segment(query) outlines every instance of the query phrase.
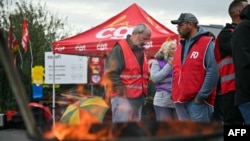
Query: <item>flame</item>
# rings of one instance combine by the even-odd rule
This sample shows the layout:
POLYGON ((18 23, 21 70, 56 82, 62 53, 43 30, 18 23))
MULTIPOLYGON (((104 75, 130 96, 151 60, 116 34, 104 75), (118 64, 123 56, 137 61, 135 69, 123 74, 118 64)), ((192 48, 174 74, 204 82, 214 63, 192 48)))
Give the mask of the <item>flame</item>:
POLYGON ((105 71, 101 82, 101 85, 105 86, 106 90, 105 102, 110 106, 110 95, 109 95, 112 90, 113 84, 113 82, 109 79, 107 74, 111 73, 109 72, 111 71, 105 71))
POLYGON ((105 102, 110 106, 110 93, 112 92, 113 88, 113 83, 110 78, 110 75, 115 68, 116 66, 117 68, 117 62, 115 61, 111 61, 110 65, 110 69, 105 70, 100 84, 103 86, 105 86, 106 90, 105 94, 106 94, 105 98, 105 102))
POLYGON ((166 140, 171 139, 183 140, 187 139, 191 137, 195 139, 195 137, 198 138, 210 137, 214 135, 214 133, 218 134, 219 132, 223 137, 223 126, 219 124, 215 123, 211 123, 207 124, 194 122, 190 121, 167 121, 163 122, 152 122, 148 123, 140 122, 132 122, 116 123, 112 123, 108 122, 100 124, 94 122, 90 123, 84 122, 86 123, 71 125, 64 125, 60 123, 56 123, 54 127, 52 128, 52 132, 48 132, 44 134, 45 137, 51 139, 56 137, 59 140, 72 140, 76 141, 83 140, 114 140, 119 138, 123 139, 130 138, 138 138, 142 139, 142 138, 151 140, 157 139, 157 137, 162 139, 165 138, 166 140))
MULTIPOLYGON (((98 140, 104 140, 111 139, 113 138, 111 129, 107 130, 107 128, 103 129, 104 130, 91 131, 91 127, 95 124, 99 124, 101 123, 96 117, 85 110, 81 109, 81 115, 79 121, 74 123, 73 124, 69 123, 66 124, 61 122, 59 118, 51 128, 50 130, 44 132, 43 135, 44 138, 49 139, 66 140, 98 140)), ((61 95, 66 98, 65 100, 57 101, 57 104, 62 105, 73 105, 81 98, 87 98, 88 92, 84 89, 84 85, 83 84, 79 84, 76 88, 76 94, 70 94, 62 93, 61 95)), ((59 116, 60 118, 63 114, 62 110, 59 116)))
POLYGON ((119 62, 116 61, 118 60, 112 60, 109 65, 109 69, 105 70, 100 84, 104 86, 105 86, 106 90, 106 94, 105 99, 106 103, 110 106, 110 98, 111 94, 115 92, 116 93, 119 95, 121 94, 125 94, 126 92, 126 87, 124 86, 118 86, 114 87, 112 80, 110 78, 115 76, 112 76, 117 67, 119 63, 119 62))
POLYGON ((113 131, 111 130, 101 130, 97 132, 91 133, 90 129, 94 125, 92 124, 96 124, 100 123, 96 118, 89 113, 85 111, 84 116, 81 116, 79 123, 73 124, 70 125, 59 122, 59 121, 54 124, 51 129, 51 131, 45 131, 43 134, 44 137, 49 139, 56 138, 59 140, 83 140, 81 139, 88 140, 107 140, 107 138, 112 139, 112 135, 110 131, 113 131))

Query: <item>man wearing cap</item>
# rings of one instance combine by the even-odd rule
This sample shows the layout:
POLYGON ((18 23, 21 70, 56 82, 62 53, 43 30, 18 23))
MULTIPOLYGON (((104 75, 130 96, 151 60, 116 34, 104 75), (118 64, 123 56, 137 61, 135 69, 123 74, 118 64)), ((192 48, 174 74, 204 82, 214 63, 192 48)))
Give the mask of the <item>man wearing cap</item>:
POLYGON ((174 57, 173 70, 173 80, 172 95, 172 99, 175 104, 176 110, 179 120, 190 120, 200 122, 211 122, 211 117, 213 112, 214 100, 216 95, 215 90, 219 76, 217 66, 214 55, 214 38, 209 35, 211 34, 207 31, 204 31, 198 24, 198 20, 193 14, 189 13, 182 13, 177 20, 172 20, 171 23, 173 24, 177 24, 177 30, 181 38, 180 45, 177 49, 174 57))

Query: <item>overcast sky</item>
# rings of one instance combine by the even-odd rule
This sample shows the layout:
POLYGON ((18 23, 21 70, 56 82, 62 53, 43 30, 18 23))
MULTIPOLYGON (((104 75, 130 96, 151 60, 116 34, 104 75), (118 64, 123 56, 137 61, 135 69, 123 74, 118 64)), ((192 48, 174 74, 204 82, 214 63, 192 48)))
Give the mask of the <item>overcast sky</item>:
MULTIPOLYGON (((230 18, 227 11, 229 3, 233 0, 33 0, 34 3, 39 2, 46 3, 48 10, 52 13, 56 13, 60 19, 60 17, 67 17, 67 21, 70 26, 74 27, 83 31, 87 30, 92 27, 100 24, 104 22, 113 16, 117 14, 134 3, 136 3, 142 8, 150 15, 167 27, 176 32, 176 26, 171 24, 169 20, 177 19, 182 12, 189 12, 194 14, 198 19, 200 24, 207 25, 212 24, 216 24, 223 25, 227 22, 231 22, 230 18)), ((10 1, 16 1, 12 0, 10 1)))

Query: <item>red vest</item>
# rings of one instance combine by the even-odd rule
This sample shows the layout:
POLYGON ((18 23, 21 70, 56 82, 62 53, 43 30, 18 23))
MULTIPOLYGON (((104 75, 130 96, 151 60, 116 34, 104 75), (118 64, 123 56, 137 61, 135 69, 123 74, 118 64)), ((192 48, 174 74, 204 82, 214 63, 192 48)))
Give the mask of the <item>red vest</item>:
POLYGON ((147 96, 148 90, 148 85, 149 73, 146 55, 144 53, 144 57, 143 70, 141 70, 140 66, 129 45, 126 40, 122 40, 118 42, 121 46, 123 52, 125 65, 123 70, 121 73, 120 77, 123 83, 126 87, 126 97, 131 98, 136 98, 142 95, 142 94, 146 94, 147 96))
MULTIPOLYGON (((187 55, 186 59, 184 64, 181 63, 181 58, 182 46, 178 47, 175 53, 173 67, 173 79, 172 98, 174 103, 181 103, 189 101, 194 99, 201 88, 203 84, 205 77, 205 75, 206 71, 204 66, 205 54, 209 44, 211 40, 211 38, 206 36, 201 36, 199 40, 195 43, 187 55)), ((214 89, 206 100, 207 104, 214 105, 215 94, 215 89, 214 89)))
MULTIPOLYGON (((218 37, 216 40, 215 48, 214 53, 215 51, 215 56, 219 69, 220 79, 221 77, 221 84, 220 82, 221 88, 221 93, 224 94, 229 93, 227 92, 235 91, 235 70, 233 62, 232 55, 229 55, 222 59, 220 55, 220 48, 218 40, 218 37)), ((230 29, 233 33, 233 29, 231 28, 230 29)))

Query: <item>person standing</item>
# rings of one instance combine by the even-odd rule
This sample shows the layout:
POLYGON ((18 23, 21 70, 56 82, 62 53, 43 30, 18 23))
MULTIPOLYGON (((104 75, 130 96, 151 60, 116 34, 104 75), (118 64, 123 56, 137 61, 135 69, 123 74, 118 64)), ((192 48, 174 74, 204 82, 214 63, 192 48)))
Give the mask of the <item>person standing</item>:
POLYGON ((235 0, 230 3, 229 7, 228 12, 232 20, 232 23, 226 23, 226 26, 222 29, 218 35, 216 40, 215 51, 215 57, 218 64, 220 77, 220 81, 219 83, 222 100, 220 104, 222 106, 223 116, 223 124, 228 125, 242 125, 244 121, 239 110, 237 106, 234 105, 235 87, 235 71, 232 56, 231 38, 234 30, 237 24, 241 21, 240 16, 240 11, 248 4, 247 0, 235 0))
POLYGON ((104 81, 110 80, 106 84, 107 89, 111 104, 112 116, 112 121, 117 122, 140 121, 141 119, 142 107, 144 103, 146 94, 148 90, 149 72, 146 56, 144 52, 144 45, 150 40, 151 34, 151 30, 149 26, 145 24, 137 24, 132 31, 132 35, 128 35, 127 38, 116 43, 109 56, 107 64, 105 68, 104 77, 104 81))
POLYGON ((250 5, 248 5, 241 11, 240 15, 241 21, 237 26, 234 31, 232 37, 232 54, 233 60, 235 67, 235 79, 236 83, 235 100, 235 104, 239 109, 246 125, 250 125, 250 82, 250 51, 250 5))
POLYGON ((197 122, 211 122, 213 110, 215 95, 216 95, 215 90, 219 76, 218 72, 218 68, 215 60, 214 53, 214 41, 209 32, 205 32, 198 24, 198 20, 193 14, 189 13, 181 13, 178 19, 170 21, 173 24, 177 24, 177 30, 181 38, 180 45, 177 49, 175 53, 173 65, 173 76, 172 99, 175 105, 176 110, 177 114, 179 120, 191 120, 197 122))
POLYGON ((152 64, 150 71, 150 75, 152 80, 155 85, 155 87, 156 91, 154 96, 153 103, 157 121, 176 120, 177 118, 176 112, 171 98, 172 86, 172 65, 174 53, 177 47, 177 45, 176 40, 168 40, 164 42, 159 50, 155 55, 155 59, 152 64))

